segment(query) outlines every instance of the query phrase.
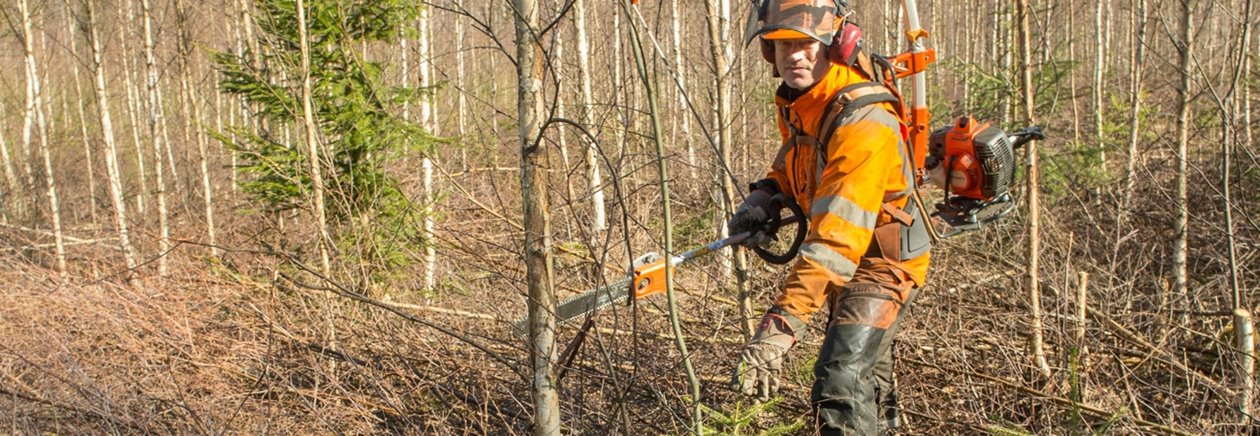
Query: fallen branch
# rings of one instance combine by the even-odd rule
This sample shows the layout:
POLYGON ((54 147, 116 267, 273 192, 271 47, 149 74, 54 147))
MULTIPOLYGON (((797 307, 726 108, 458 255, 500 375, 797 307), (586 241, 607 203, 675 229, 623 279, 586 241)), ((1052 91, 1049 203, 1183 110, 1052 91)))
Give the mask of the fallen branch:
POLYGON ((1231 397, 1236 395, 1231 389, 1201 373, 1175 360, 1174 356, 1146 340, 1138 334, 1130 330, 1092 307, 1086 306, 1087 312, 1095 318, 1103 322, 1118 334, 1122 338, 1134 345, 1144 348, 1150 353, 1157 354, 1164 358, 1160 360, 1174 367, 1201 382, 1225 394, 1225 396, 1231 397))
MULTIPOLYGON (((1042 398, 1064 406, 1073 407, 1098 418, 1107 419, 1114 417, 1116 413, 1089 404, 1073 401, 1067 398, 1052 395, 1042 391, 1024 386, 1018 383, 992 376, 961 369, 946 369, 934 364, 912 358, 907 357, 902 360, 913 364, 932 368, 944 372, 965 375, 989 381, 1033 396, 1042 398)), ((1170 435, 1185 436, 1191 436, 1195 434, 1177 429, 1167 425, 1143 420, 1132 416, 1130 420, 1136 425, 1170 435)))

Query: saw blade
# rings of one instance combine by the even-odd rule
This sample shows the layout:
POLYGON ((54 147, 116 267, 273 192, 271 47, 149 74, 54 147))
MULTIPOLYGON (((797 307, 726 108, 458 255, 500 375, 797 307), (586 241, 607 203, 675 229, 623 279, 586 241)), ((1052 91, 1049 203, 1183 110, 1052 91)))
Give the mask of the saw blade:
MULTIPOLYGON (((610 305, 626 300, 629 295, 632 278, 627 276, 604 286, 566 299, 557 306, 555 313, 558 325, 583 316, 610 305)), ((515 323, 514 329, 518 335, 528 335, 528 317, 515 323)))

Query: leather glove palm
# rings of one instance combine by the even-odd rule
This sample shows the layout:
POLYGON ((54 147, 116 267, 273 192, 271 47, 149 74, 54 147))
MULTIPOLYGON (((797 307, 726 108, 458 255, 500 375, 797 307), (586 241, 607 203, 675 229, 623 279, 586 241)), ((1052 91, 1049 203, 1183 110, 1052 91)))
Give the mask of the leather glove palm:
POLYGON ((738 207, 728 223, 729 231, 731 235, 747 232, 753 233, 740 244, 750 247, 757 246, 763 246, 771 241, 771 237, 764 232, 763 227, 770 219, 770 206, 772 195, 766 191, 759 188, 750 192, 743 203, 738 207))
POLYGON ((777 308, 772 308, 762 319, 757 331, 749 342, 740 352, 740 362, 736 369, 733 383, 736 390, 759 401, 767 401, 779 390, 779 379, 782 372, 784 358, 790 348, 794 345, 805 330, 803 321, 777 308))

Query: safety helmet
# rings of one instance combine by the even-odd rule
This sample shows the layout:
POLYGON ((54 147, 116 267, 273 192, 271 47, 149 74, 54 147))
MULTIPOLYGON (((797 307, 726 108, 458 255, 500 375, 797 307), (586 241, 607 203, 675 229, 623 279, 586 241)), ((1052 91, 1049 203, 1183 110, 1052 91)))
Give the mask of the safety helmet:
POLYGON ((774 63, 774 40, 811 38, 828 47, 827 54, 829 60, 834 63, 853 65, 861 48, 861 29, 847 20, 848 0, 754 0, 750 10, 745 33, 745 44, 751 43, 753 39, 759 39, 762 56, 767 62, 774 63))
POLYGON ((750 9, 745 36, 745 44, 751 42, 753 38, 760 36, 762 40, 768 40, 812 38, 825 45, 830 45, 847 12, 848 0, 754 0, 750 9))

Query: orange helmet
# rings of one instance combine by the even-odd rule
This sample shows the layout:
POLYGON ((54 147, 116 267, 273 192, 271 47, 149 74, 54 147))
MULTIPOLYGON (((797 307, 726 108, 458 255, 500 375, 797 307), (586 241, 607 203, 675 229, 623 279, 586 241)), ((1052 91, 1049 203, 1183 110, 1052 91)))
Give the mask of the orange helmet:
POLYGON ((825 45, 831 45, 837 30, 841 28, 847 9, 848 0, 754 0, 749 14, 748 25, 745 34, 746 44, 759 36, 765 41, 788 39, 812 38, 825 45))

